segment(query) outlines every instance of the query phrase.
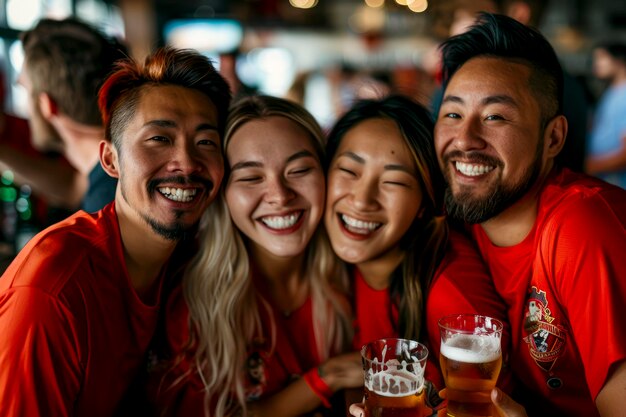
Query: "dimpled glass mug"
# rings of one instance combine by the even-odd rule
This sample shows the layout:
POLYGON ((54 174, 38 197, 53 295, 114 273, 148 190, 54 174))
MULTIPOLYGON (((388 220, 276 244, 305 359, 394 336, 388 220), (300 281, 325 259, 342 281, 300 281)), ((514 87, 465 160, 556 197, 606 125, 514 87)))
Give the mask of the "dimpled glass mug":
POLYGON ((420 417, 429 415, 432 411, 425 405, 424 372, 428 351, 426 347, 420 343, 411 340, 390 338, 373 341, 363 346, 361 351, 364 370, 364 387, 365 394, 364 399, 365 417, 420 417))

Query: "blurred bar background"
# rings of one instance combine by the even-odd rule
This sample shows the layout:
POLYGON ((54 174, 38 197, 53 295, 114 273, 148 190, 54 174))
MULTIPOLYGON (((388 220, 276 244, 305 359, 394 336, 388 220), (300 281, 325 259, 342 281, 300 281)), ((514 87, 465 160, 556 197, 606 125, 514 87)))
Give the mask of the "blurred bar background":
MULTIPOLYGON (((74 16, 93 24, 105 32, 123 39, 129 46, 133 57, 142 58, 155 46, 167 44, 198 49, 214 59, 237 91, 254 91, 293 98, 303 103, 327 127, 355 96, 366 96, 389 86, 427 102, 437 83, 437 45, 448 36, 456 9, 470 5, 476 10, 482 9, 481 1, 443 0, 72 0, 0 0, 0 63, 10 82, 6 97, 6 110, 26 117, 24 91, 14 82, 22 64, 18 33, 33 26, 40 17, 60 18, 74 16)), ((607 38, 626 38, 626 2, 609 0, 552 0, 546 7, 538 27, 551 41, 557 50, 566 69, 583 83, 591 99, 597 98, 601 87, 595 84, 591 74, 590 51, 595 41, 607 38)))

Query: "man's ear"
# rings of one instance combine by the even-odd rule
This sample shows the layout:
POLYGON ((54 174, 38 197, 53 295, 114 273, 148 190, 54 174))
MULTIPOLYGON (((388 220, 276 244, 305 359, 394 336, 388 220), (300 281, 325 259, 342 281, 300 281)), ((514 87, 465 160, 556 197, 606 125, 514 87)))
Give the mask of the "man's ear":
POLYGON ((100 143, 99 152, 100 162, 102 166, 104 171, 110 176, 114 178, 119 178, 119 159, 117 150, 111 141, 103 140, 100 143))
POLYGON ((58 115, 59 111, 57 103, 55 101, 48 93, 43 92, 38 95, 38 103, 41 114, 46 120, 50 120, 52 116, 58 115))
POLYGON ((568 127, 567 119, 562 115, 557 116, 549 122, 544 133, 544 155, 549 158, 555 158, 561 151, 565 143, 568 127))

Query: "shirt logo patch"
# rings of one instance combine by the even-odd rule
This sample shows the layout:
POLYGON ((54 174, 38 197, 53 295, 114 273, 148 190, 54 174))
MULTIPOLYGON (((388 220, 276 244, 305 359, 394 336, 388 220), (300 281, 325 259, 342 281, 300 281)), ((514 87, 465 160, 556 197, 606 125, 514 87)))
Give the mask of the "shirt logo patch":
POLYGON ((251 401, 258 400, 262 395, 264 393, 267 382, 266 377, 266 361, 264 353, 259 348, 263 346, 263 342, 258 340, 252 344, 256 345, 257 350, 252 351, 248 356, 246 363, 246 371, 247 383, 245 395, 247 401, 251 401))
POLYGON ((545 291, 539 290, 534 285, 527 300, 524 324, 524 329, 527 335, 523 340, 529 345, 530 355, 538 366, 547 372, 551 370, 558 359, 563 353, 565 346, 567 335, 567 331, 561 325, 553 324, 555 317, 551 316, 545 291))

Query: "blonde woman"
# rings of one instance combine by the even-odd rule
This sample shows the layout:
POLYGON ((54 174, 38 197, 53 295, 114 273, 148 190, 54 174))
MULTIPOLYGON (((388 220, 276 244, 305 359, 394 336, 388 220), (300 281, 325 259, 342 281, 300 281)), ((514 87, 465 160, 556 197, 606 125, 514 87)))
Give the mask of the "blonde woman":
POLYGON ((164 415, 214 415, 297 416, 329 404, 330 396, 339 389, 360 386, 363 378, 359 357, 354 354, 332 358, 350 344, 349 304, 341 294, 344 276, 320 225, 325 203, 324 144, 322 131, 311 115, 299 105, 279 98, 259 96, 244 98, 231 109, 224 141, 228 173, 222 200, 207 212, 200 234, 200 247, 185 276, 182 297, 175 292, 167 312, 167 340, 176 364, 160 385, 156 402, 164 415))

